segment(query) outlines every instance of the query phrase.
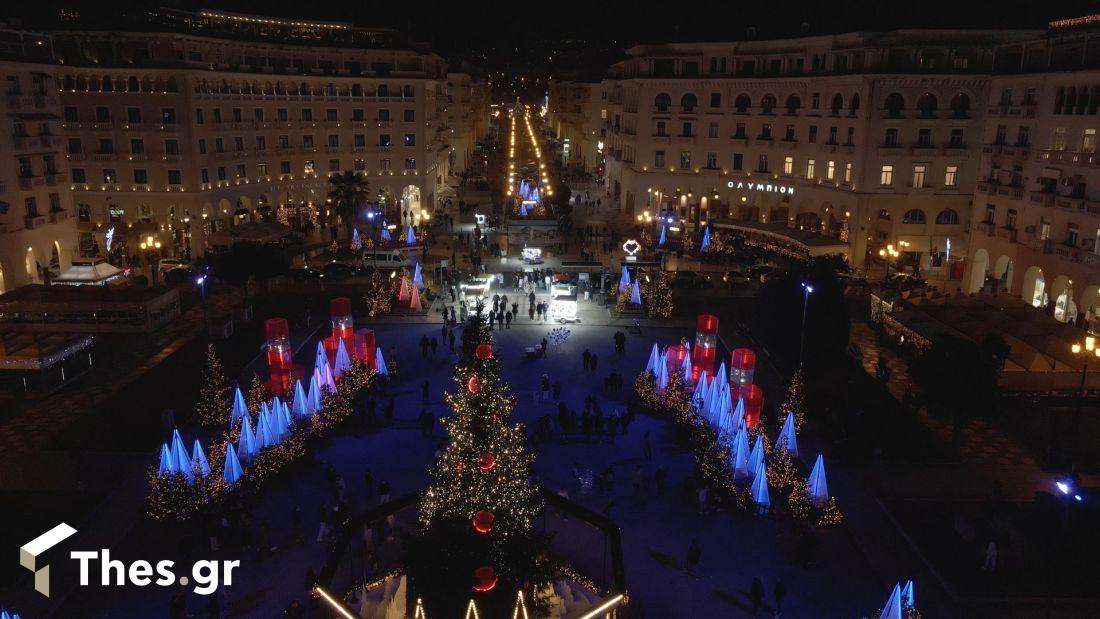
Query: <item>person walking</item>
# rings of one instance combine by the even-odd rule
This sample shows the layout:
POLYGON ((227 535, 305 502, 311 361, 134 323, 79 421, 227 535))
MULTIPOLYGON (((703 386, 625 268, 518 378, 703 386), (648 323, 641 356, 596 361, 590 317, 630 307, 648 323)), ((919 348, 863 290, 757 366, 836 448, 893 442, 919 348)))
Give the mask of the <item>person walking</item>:
POLYGON ((379 483, 378 487, 379 497, 379 505, 389 502, 391 489, 389 482, 383 479, 379 483))
POLYGON ((499 330, 503 330, 504 328, 504 313, 502 312, 498 312, 497 315, 498 326, 499 330))
POLYGON ((435 356, 438 346, 438 342, 437 338, 433 336, 430 341, 430 345, 432 356, 435 356))
POLYGON ((510 325, 512 321, 513 315, 511 311, 509 311, 505 313, 505 324, 507 329, 510 329, 510 325))
POLYGON ((753 607, 752 615, 757 617, 762 606, 764 598, 764 592, 762 583, 760 577, 754 577, 750 590, 749 597, 753 607))
POLYGON ((423 335, 421 339, 419 344, 421 349, 423 358, 427 358, 428 354, 428 350, 430 345, 427 335, 423 335))
POLYGON ((991 572, 996 570, 997 557, 998 551, 996 541, 991 539, 988 543, 986 548, 984 564, 982 570, 991 572))
POLYGON ((450 350, 453 353, 455 350, 455 338, 454 331, 450 330, 448 333, 448 342, 450 350))
POLYGON ((783 604, 786 594, 786 589, 783 581, 779 578, 777 578, 773 591, 776 605, 775 612, 775 616, 779 617, 781 613, 783 604))
POLYGON ((582 354, 583 369, 586 371, 590 369, 592 353, 586 348, 582 354))
POLYGON ((529 305, 528 313, 529 315, 529 319, 533 321, 535 317, 535 306, 533 305, 529 305))
POLYGON ((693 538, 687 551, 687 561, 686 570, 688 574, 694 576, 694 571, 700 560, 701 556, 701 548, 696 538, 693 538))

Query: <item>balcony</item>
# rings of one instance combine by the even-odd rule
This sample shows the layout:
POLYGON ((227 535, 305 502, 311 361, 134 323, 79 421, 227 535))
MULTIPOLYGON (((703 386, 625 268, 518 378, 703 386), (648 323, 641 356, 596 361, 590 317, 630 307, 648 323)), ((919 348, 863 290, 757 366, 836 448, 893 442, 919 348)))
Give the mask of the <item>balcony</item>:
POLYGON ((32 190, 36 186, 40 186, 44 183, 42 178, 33 176, 21 176, 19 179, 19 186, 21 190, 32 190))
POLYGON ((975 224, 976 229, 979 234, 984 234, 990 237, 996 236, 996 227, 994 223, 987 221, 980 221, 975 224))
POLYGON ((1012 243, 1016 243, 1018 236, 1018 230, 1014 228, 1001 227, 996 229, 996 237, 1006 240, 1012 243))
POLYGON ((996 191, 996 183, 991 180, 984 180, 976 182, 976 192, 979 193, 991 195, 995 195, 996 191))
POLYGON ((1029 202, 1033 204, 1044 206, 1053 206, 1056 198, 1056 194, 1048 192, 1032 191, 1029 194, 1029 202))
POLYGON ((24 216, 25 228, 29 230, 33 230, 45 226, 47 222, 47 217, 44 215, 39 215, 34 215, 24 216))
POLYGON ((1020 185, 1009 184, 1004 186, 997 187, 996 191, 996 195, 1018 200, 1023 198, 1024 188, 1020 185))
POLYGON ((54 210, 49 213, 49 219, 50 223, 60 223, 69 219, 71 214, 66 210, 62 209, 60 210, 54 210))
POLYGON ((1059 196, 1055 202, 1056 206, 1063 209, 1079 211, 1077 210, 1084 210, 1085 206, 1085 199, 1083 196, 1079 197, 1063 197, 1059 196))
POLYGON ((116 160, 118 155, 113 152, 97 152, 93 154, 93 160, 100 161, 111 161, 116 160))
POLYGON ((66 179, 66 175, 57 171, 47 171, 44 176, 46 185, 52 187, 64 182, 66 179))

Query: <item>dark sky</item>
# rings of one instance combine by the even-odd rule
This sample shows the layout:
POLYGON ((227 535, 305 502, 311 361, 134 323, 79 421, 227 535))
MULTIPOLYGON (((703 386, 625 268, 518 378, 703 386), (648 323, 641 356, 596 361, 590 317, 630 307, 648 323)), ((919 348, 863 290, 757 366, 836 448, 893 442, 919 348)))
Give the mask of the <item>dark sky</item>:
POLYGON ((744 39, 747 26, 755 26, 759 37, 793 36, 803 32, 825 34, 857 30, 885 30, 903 28, 1042 28, 1049 19, 1100 12, 1100 0, 977 0, 899 0, 759 1, 751 2, 696 0, 690 2, 638 0, 634 2, 538 0, 432 2, 428 0, 372 0, 307 2, 283 0, 122 0, 116 3, 102 0, 44 0, 7 3, 0 11, 24 17, 31 23, 38 21, 34 13, 56 13, 59 7, 78 7, 87 15, 127 7, 170 6, 183 9, 211 8, 280 16, 352 21, 358 25, 392 27, 408 32, 414 39, 426 41, 447 58, 492 56, 490 65, 507 67, 512 59, 528 63, 553 49, 606 66, 606 53, 597 50, 621 49, 635 42, 727 40, 744 39))

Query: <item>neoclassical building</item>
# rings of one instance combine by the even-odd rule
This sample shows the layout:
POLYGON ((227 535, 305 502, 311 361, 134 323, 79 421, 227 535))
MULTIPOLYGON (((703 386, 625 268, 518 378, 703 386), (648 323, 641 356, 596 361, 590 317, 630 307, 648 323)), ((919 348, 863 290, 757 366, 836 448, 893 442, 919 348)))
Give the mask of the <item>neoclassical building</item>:
POLYGON ((949 243, 952 263, 965 258, 969 223, 994 60, 993 45, 1035 37, 1035 32, 936 30, 846 34, 782 40, 640 46, 628 50, 629 58, 611 67, 604 85, 607 92, 608 187, 628 214, 674 212, 689 226, 705 222, 766 224, 786 221, 787 227, 818 232, 847 244, 849 259, 858 266, 877 258, 877 251, 889 243, 904 249, 904 260, 928 270, 943 269, 949 243))
POLYGON ((4 31, 3 57, 9 60, 0 61, 0 73, 4 81, 4 95, 0 100, 0 111, 7 126, 0 134, 0 153, 7 161, 0 168, 0 293, 28 283, 39 282, 68 268, 74 256, 78 256, 76 225, 68 180, 67 161, 63 155, 63 141, 58 93, 53 73, 54 67, 49 38, 39 34, 4 31))
POLYGON ((980 172, 972 214, 971 256, 965 279, 967 290, 1006 291, 1035 306, 1046 308, 1061 322, 1084 321, 1094 333, 1100 326, 1100 156, 1097 152, 1097 132, 1100 128, 1100 45, 1097 41, 1097 15, 1092 17, 1052 23, 1048 32, 1025 41, 997 47, 980 163, 980 172))
POLYGON ((348 23, 299 21, 208 11, 190 13, 161 10, 156 32, 57 31, 52 34, 59 65, 51 72, 60 90, 60 112, 71 190, 84 246, 102 248, 107 230, 114 230, 116 242, 155 236, 176 256, 202 253, 208 233, 242 222, 272 216, 306 218, 327 210, 328 175, 351 169, 367 178, 372 194, 394 222, 432 209, 449 174, 463 170, 489 114, 482 86, 467 75, 451 74, 440 56, 405 44, 391 31, 357 28, 348 23))

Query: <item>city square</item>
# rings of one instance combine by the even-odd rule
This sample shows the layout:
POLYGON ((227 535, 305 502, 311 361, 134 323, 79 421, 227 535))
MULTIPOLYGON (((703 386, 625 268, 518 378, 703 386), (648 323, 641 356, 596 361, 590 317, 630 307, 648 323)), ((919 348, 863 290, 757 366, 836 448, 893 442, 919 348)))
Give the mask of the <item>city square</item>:
POLYGON ((206 8, 139 3, 114 15, 53 3, 15 10, 1 30, 10 132, 0 142, 14 162, 0 176, 0 483, 9 560, 0 564, 0 619, 48 617, 526 618, 739 617, 1091 617, 1097 604, 1100 399, 1100 197, 1094 193, 1100 18, 1085 7, 1015 6, 1011 27, 965 11, 952 26, 877 12, 873 1, 854 26, 801 5, 792 24, 732 27, 685 15, 670 29, 655 15, 636 15, 594 35, 595 25, 524 6, 481 17, 451 6, 432 16, 344 7, 206 8), (546 33, 515 32, 514 21, 545 19, 546 33))

